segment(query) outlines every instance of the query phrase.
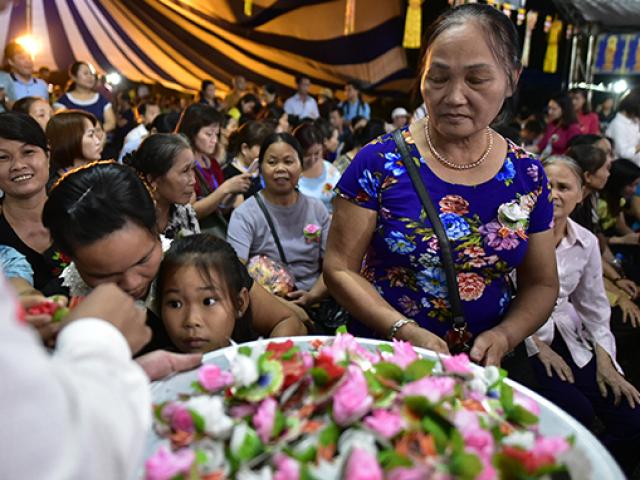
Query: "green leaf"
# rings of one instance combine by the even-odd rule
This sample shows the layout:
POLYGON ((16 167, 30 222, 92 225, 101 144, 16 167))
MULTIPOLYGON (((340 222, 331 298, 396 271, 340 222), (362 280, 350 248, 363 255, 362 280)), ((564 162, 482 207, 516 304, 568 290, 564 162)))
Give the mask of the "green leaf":
POLYGON ((425 415, 431 408, 429 401, 423 396, 409 396, 404 398, 404 402, 407 407, 414 413, 419 416, 425 415))
POLYGON ((252 351, 250 347, 246 346, 242 346, 238 348, 238 352, 243 355, 250 357, 251 357, 252 353, 252 351))
POLYGON ((400 467, 410 467, 413 465, 410 459, 400 454, 394 450, 384 450, 378 453, 378 460, 381 465, 385 471, 388 471, 400 467))
POLYGON ((425 431, 433 436, 438 452, 442 454, 446 449, 449 442, 449 435, 448 429, 443 422, 433 415, 429 415, 422 419, 422 425, 425 431))
POLYGON ((404 372, 404 379, 408 382, 412 382, 420 379, 427 376, 431 375, 432 371, 436 364, 436 362, 431 360, 423 359, 418 359, 413 362, 407 366, 404 372))
POLYGON ((203 418, 196 412, 192 410, 188 410, 190 414, 195 428, 198 433, 203 434, 205 430, 205 422, 203 418))
POLYGON ((449 466, 450 472, 456 479, 463 480, 474 480, 482 470, 483 466, 479 458, 475 455, 463 452, 452 455, 449 466))
POLYGON ((314 382, 317 386, 322 387, 326 385, 329 381, 329 375, 326 370, 320 367, 314 367, 310 369, 310 373, 312 377, 314 382))
POLYGON ((294 346, 284 354, 281 357, 284 361, 293 359, 295 356, 300 350, 300 348, 296 346, 294 346))
POLYGON ((263 447, 262 443, 255 430, 250 427, 247 427, 246 435, 242 444, 238 450, 236 455, 237 459, 241 462, 250 460, 256 456, 261 452, 263 447))
POLYGON ((385 389, 375 375, 369 370, 363 372, 366 380, 368 389, 371 394, 375 396, 383 394, 385 389))
POLYGON ((344 334, 348 333, 346 325, 340 325, 336 330, 336 335, 340 334, 344 334))
POLYGON ((380 352, 393 353, 394 351, 392 346, 388 344, 384 343, 383 343, 379 345, 378 344, 378 349, 380 352))
POLYGON ((199 465, 203 465, 207 463, 208 459, 207 454, 202 450, 196 450, 195 455, 195 463, 199 465))
POLYGON ((208 391, 197 381, 193 381, 191 384, 192 389, 200 393, 208 393, 208 391))
POLYGON ((378 362, 374 367, 377 374, 385 378, 393 380, 398 383, 401 383, 403 378, 403 373, 402 369, 398 366, 392 363, 388 362, 378 362))
POLYGON ((528 410, 523 407, 519 405, 515 405, 515 406, 506 412, 507 419, 520 425, 525 426, 537 424, 539 420, 537 416, 528 410))
POLYGON ((325 446, 336 445, 338 441, 340 435, 340 431, 337 425, 333 421, 329 421, 326 427, 320 432, 319 437, 319 441, 320 445, 325 446))
POLYGON ((162 402, 162 403, 155 405, 153 409, 154 411, 154 416, 156 420, 162 423, 166 423, 165 422, 161 415, 163 409, 168 402, 162 402))
POLYGON ((501 403, 503 407, 506 412, 510 411, 514 407, 513 394, 513 388, 502 382, 500 390, 500 397, 501 403))
POLYGON ((316 457, 317 449, 313 446, 311 446, 306 449, 301 451, 296 450, 290 455, 297 460, 303 463, 314 461, 316 457))
POLYGON ((461 434, 457 429, 453 429, 450 433, 451 446, 454 453, 460 453, 464 452, 465 447, 465 443, 463 438, 461 434))
POLYGON ((280 410, 276 410, 272 435, 272 438, 277 438, 281 433, 284 429, 285 425, 285 418, 283 414, 282 414, 280 410))

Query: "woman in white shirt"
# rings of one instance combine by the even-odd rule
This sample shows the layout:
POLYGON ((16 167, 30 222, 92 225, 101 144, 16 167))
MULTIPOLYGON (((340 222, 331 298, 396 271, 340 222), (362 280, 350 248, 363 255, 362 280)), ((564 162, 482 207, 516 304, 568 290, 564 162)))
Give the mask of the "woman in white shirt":
POLYGON ((570 214, 582 197, 582 171, 574 160, 565 156, 551 156, 545 162, 545 172, 549 178, 554 204, 554 232, 560 289, 555 308, 547 322, 531 337, 536 348, 530 344, 528 348, 540 393, 567 411, 588 427, 592 427, 596 416, 604 423, 605 429, 600 439, 611 451, 626 472, 630 474, 637 461, 635 446, 640 438, 640 393, 625 380, 615 358, 615 340, 609 326, 610 308, 603 284, 601 259, 597 239, 593 234, 570 219, 570 214))
POLYGON ((623 98, 619 105, 618 112, 607 128, 606 132, 606 136, 612 138, 614 142, 615 156, 618 158, 625 158, 630 160, 640 166, 640 88, 636 88, 623 98))

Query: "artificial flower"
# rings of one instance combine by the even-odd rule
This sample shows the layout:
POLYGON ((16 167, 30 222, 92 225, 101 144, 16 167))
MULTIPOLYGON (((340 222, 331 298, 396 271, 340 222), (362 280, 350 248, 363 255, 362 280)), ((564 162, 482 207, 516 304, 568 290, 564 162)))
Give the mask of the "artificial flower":
POLYGON ((231 371, 234 381, 235 386, 242 387, 248 387, 255 383, 259 377, 259 372, 255 360, 243 354, 237 354, 234 359, 231 366, 231 371))
POLYGON ((354 365, 350 365, 347 370, 346 377, 344 381, 335 392, 333 398, 333 417, 338 425, 348 425, 358 420, 368 412, 373 403, 373 398, 369 395, 368 390, 367 383, 361 369, 354 365))
POLYGON ((198 380, 201 386, 206 390, 210 392, 216 392, 233 384, 233 377, 230 371, 222 370, 221 368, 214 364, 204 364, 198 371, 198 380))
POLYGON ((446 372, 451 373, 465 375, 472 373, 471 367, 471 363, 468 356, 464 354, 457 354, 459 355, 447 356, 441 358, 443 367, 446 372))
POLYGON ((423 396, 433 403, 437 403, 444 398, 453 394, 455 384, 455 380, 450 377, 437 377, 427 376, 403 386, 400 393, 405 397, 412 396, 423 396))
POLYGON ((231 433, 233 422, 231 418, 225 413, 224 404, 222 398, 218 396, 209 397, 202 396, 190 398, 186 403, 185 406, 201 417, 204 422, 204 431, 215 438, 224 439, 228 438, 231 433))
POLYGON ((253 418, 253 423, 260 438, 263 443, 267 443, 273 434, 276 416, 277 407, 277 403, 272 397, 266 397, 260 404, 256 413, 253 418))
POLYGON ((274 475, 273 480, 299 480, 300 476, 300 463, 286 455, 278 452, 274 457, 274 465, 276 470, 274 475))
POLYGON ((392 411, 385 409, 377 409, 372 412, 372 414, 364 419, 364 424, 383 437, 389 439, 393 437, 403 430, 404 426, 404 420, 398 412, 392 411))
POLYGON ((352 480, 383 480, 383 471, 375 456, 365 450, 358 448, 354 448, 349 456, 345 469, 345 478, 352 480))
POLYGON ((180 474, 187 473, 190 469, 195 459, 195 453, 187 448, 174 453, 161 446, 156 453, 147 459, 145 463, 145 472, 146 470, 145 480, 171 480, 180 474))

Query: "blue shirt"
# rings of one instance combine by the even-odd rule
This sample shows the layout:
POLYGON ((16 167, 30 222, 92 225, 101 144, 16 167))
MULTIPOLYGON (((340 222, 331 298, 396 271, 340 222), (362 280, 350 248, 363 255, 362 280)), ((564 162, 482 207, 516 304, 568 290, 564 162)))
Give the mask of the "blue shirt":
POLYGON ((357 116, 365 117, 368 121, 370 118, 370 108, 369 104, 360 100, 353 103, 346 101, 341 103, 340 108, 342 109, 344 120, 350 121, 357 116))
POLYGON ((10 76, 13 89, 13 97, 9 100, 16 101, 25 97, 34 96, 44 98, 45 100, 49 100, 48 84, 42 80, 32 76, 28 82, 23 83, 15 74, 11 73, 10 76))
POLYGON ((85 101, 76 99, 69 91, 58 99, 57 103, 69 109, 83 110, 92 114, 96 117, 101 124, 104 124, 104 113, 107 108, 111 107, 111 103, 103 96, 96 92, 94 96, 89 100, 85 101))
POLYGON ((34 280, 34 273, 32 268, 25 256, 12 247, 5 245, 0 245, 0 266, 6 278, 22 278, 32 285, 34 280))
MULTIPOLYGON (((408 130, 404 127, 403 132, 414 159, 419 162, 421 176, 441 219, 451 245, 464 312, 470 331, 475 335, 498 325, 511 302, 509 275, 523 260, 526 254, 529 235, 551 228, 553 209, 548 182, 541 164, 530 154, 510 142, 503 166, 493 179, 475 186, 453 184, 443 181, 431 171, 418 151, 408 130)), ((338 194, 360 206, 377 212, 376 227, 363 261, 361 273, 396 310, 437 335, 444 336, 452 325, 445 273, 441 263, 439 242, 416 194, 391 134, 387 134, 371 142, 358 153, 343 175, 336 189, 338 194)), ((363 323, 354 322, 349 328, 358 336, 375 336, 363 323)))

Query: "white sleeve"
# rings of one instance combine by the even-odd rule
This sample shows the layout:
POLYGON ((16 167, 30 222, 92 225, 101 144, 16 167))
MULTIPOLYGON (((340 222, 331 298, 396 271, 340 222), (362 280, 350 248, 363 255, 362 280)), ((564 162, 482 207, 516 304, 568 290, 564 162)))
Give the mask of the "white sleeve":
POLYGON ((124 479, 131 478, 142 463, 141 457, 150 423, 150 392, 147 376, 131 358, 129 347, 120 332, 110 324, 98 319, 86 319, 75 321, 61 331, 56 350, 52 356, 45 351, 34 332, 16 322, 15 301, 8 293, 4 280, 0 278, 0 410, 4 413, 0 434, 0 463, 4 479, 124 479))
MULTIPOLYGON (((640 153, 636 152, 638 139, 638 135, 636 131, 632 131, 625 125, 620 122, 612 122, 609 126, 606 132, 606 135, 613 139, 615 144, 615 152, 617 157, 629 159, 640 166, 640 153)), ((634 128, 638 128, 635 124, 634 128)))

